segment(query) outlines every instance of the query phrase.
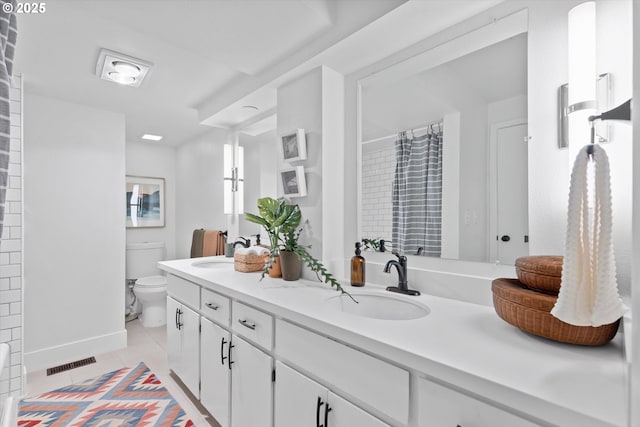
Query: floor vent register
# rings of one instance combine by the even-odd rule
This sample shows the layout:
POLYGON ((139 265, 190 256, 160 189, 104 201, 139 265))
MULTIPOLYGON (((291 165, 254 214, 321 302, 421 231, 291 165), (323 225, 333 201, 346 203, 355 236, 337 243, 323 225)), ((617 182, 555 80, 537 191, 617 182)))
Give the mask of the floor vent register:
POLYGON ((95 357, 91 357, 83 359, 51 368, 47 368, 47 376, 53 375, 62 372, 83 366, 90 365, 88 364, 96 363, 95 357))

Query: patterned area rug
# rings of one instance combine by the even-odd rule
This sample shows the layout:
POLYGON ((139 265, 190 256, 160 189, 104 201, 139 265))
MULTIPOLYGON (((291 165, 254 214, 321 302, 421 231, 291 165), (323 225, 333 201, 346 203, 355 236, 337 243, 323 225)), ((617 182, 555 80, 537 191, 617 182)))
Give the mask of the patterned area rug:
POLYGON ((124 368, 81 383, 68 386, 35 397, 21 400, 19 404, 18 427, 59 427, 63 426, 78 427, 187 427, 194 426, 193 422, 187 417, 184 411, 149 368, 142 362, 134 368, 124 368))

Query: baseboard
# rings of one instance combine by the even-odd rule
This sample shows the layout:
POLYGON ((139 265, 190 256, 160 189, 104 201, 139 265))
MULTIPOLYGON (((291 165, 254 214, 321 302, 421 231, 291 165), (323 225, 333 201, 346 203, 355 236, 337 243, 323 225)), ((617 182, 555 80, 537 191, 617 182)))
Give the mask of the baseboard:
POLYGON ((117 332, 68 343, 31 352, 24 352, 24 363, 28 372, 32 372, 40 370, 92 356, 110 352, 126 347, 127 343, 127 331, 123 329, 117 332))

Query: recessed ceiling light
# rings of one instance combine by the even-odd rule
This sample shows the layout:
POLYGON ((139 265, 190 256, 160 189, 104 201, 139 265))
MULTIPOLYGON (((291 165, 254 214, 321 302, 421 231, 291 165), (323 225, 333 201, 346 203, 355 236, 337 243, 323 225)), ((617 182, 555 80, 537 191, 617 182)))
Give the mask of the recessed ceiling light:
POLYGON ((136 81, 135 77, 122 74, 118 72, 108 72, 108 77, 112 80, 118 83, 126 85, 130 85, 136 81))
POLYGON ((124 54, 105 49, 101 49, 98 58, 96 66, 96 75, 106 80, 133 87, 138 87, 149 72, 153 64, 124 54))
POLYGON ((164 136, 160 136, 151 134, 145 134, 141 136, 142 139, 154 141, 160 141, 163 137, 164 136))
POLYGON ((112 64, 115 70, 122 75, 127 76, 133 77, 137 77, 141 73, 140 67, 132 63, 121 61, 114 61, 112 64))

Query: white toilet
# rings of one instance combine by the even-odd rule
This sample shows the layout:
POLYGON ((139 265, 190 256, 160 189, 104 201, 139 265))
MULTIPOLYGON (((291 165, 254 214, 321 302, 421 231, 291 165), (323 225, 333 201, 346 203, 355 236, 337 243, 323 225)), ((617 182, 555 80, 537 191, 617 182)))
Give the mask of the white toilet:
POLYGON ((146 327, 158 327, 166 324, 166 306, 167 284, 166 277, 161 275, 156 262, 164 260, 164 242, 146 242, 144 243, 128 243, 126 249, 126 276, 128 280, 135 280, 133 291, 142 306, 142 311, 140 318, 142 325, 146 327))

